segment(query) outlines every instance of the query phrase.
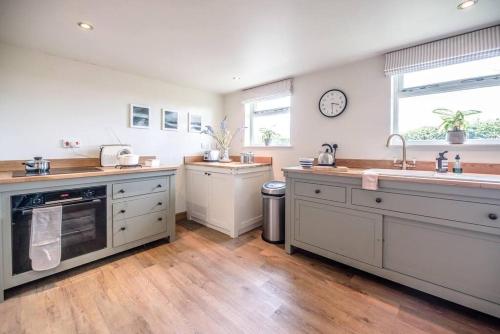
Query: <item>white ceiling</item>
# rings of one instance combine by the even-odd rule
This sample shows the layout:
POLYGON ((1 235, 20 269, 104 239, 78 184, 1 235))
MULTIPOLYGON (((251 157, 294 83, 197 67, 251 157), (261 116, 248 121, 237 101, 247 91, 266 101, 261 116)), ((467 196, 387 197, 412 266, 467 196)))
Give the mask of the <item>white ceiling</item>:
POLYGON ((0 41, 15 45, 37 49, 53 54, 215 92, 224 93, 278 79, 313 71, 407 46, 500 22, 500 0, 480 0, 476 6, 460 11, 455 8, 459 0, 84 0, 0 0, 0 41), (84 32, 76 26, 77 21, 87 21, 96 25, 92 32, 84 32), (241 80, 233 80, 233 76, 240 76, 241 80))

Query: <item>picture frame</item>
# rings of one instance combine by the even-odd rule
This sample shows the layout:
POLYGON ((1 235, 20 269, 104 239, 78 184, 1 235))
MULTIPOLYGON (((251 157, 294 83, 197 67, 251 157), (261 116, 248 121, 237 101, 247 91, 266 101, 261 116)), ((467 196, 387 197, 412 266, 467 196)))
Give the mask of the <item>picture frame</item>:
POLYGON ((179 127, 179 112, 166 109, 162 109, 162 122, 161 126, 162 130, 167 131, 178 131, 179 127))
POLYGON ((202 116, 198 114, 189 113, 188 116, 188 131, 194 133, 200 133, 202 130, 202 116))
POLYGON ((151 118, 150 107, 145 105, 135 104, 130 104, 129 117, 130 127, 133 128, 150 129, 151 118))

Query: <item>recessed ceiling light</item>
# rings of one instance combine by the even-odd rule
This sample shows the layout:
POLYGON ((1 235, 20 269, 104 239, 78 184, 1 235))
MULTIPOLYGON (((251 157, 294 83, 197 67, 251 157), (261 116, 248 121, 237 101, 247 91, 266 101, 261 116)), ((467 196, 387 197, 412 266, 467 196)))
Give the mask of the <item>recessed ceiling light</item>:
POLYGON ((470 7, 474 5, 479 1, 477 0, 462 0, 457 7, 457 9, 465 9, 470 7))
POLYGON ((89 23, 85 22, 79 22, 77 23, 80 28, 86 31, 90 31, 94 29, 93 25, 89 23))

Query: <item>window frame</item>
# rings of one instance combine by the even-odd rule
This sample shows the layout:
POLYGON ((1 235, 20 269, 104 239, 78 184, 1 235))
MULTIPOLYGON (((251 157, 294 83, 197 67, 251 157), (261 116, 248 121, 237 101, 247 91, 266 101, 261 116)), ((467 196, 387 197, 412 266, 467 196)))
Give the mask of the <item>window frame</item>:
MULTIPOLYGON (((243 104, 244 108, 245 116, 245 126, 243 140, 243 148, 283 148, 292 147, 292 137, 291 133, 292 125, 292 98, 291 94, 286 96, 282 96, 268 99, 265 100, 269 100, 281 98, 289 96, 290 98, 290 103, 288 107, 289 121, 290 125, 289 134, 289 139, 288 144, 277 145, 275 144, 271 144, 267 146, 264 144, 259 145, 259 144, 254 143, 253 128, 253 124, 255 113, 254 107, 257 102, 251 102, 243 104)), ((274 108, 268 110, 277 110, 284 109, 286 108, 274 108)))
MULTIPOLYGON (((435 94, 487 87, 500 86, 500 74, 474 77, 417 86, 404 88, 404 73, 391 75, 391 123, 391 133, 399 133, 399 98, 411 97, 435 94)), ((408 140, 408 145, 421 146, 453 146, 444 140, 408 140)), ((460 145, 476 146, 493 145, 500 145, 500 139, 468 139, 465 143, 460 145)))

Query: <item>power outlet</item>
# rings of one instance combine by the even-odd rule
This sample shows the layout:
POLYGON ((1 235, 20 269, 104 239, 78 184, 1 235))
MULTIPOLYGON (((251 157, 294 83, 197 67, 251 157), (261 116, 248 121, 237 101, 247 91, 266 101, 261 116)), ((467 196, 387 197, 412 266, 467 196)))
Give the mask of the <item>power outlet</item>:
POLYGON ((78 139, 62 139, 61 141, 63 149, 64 148, 79 148, 81 144, 80 140, 78 139))

